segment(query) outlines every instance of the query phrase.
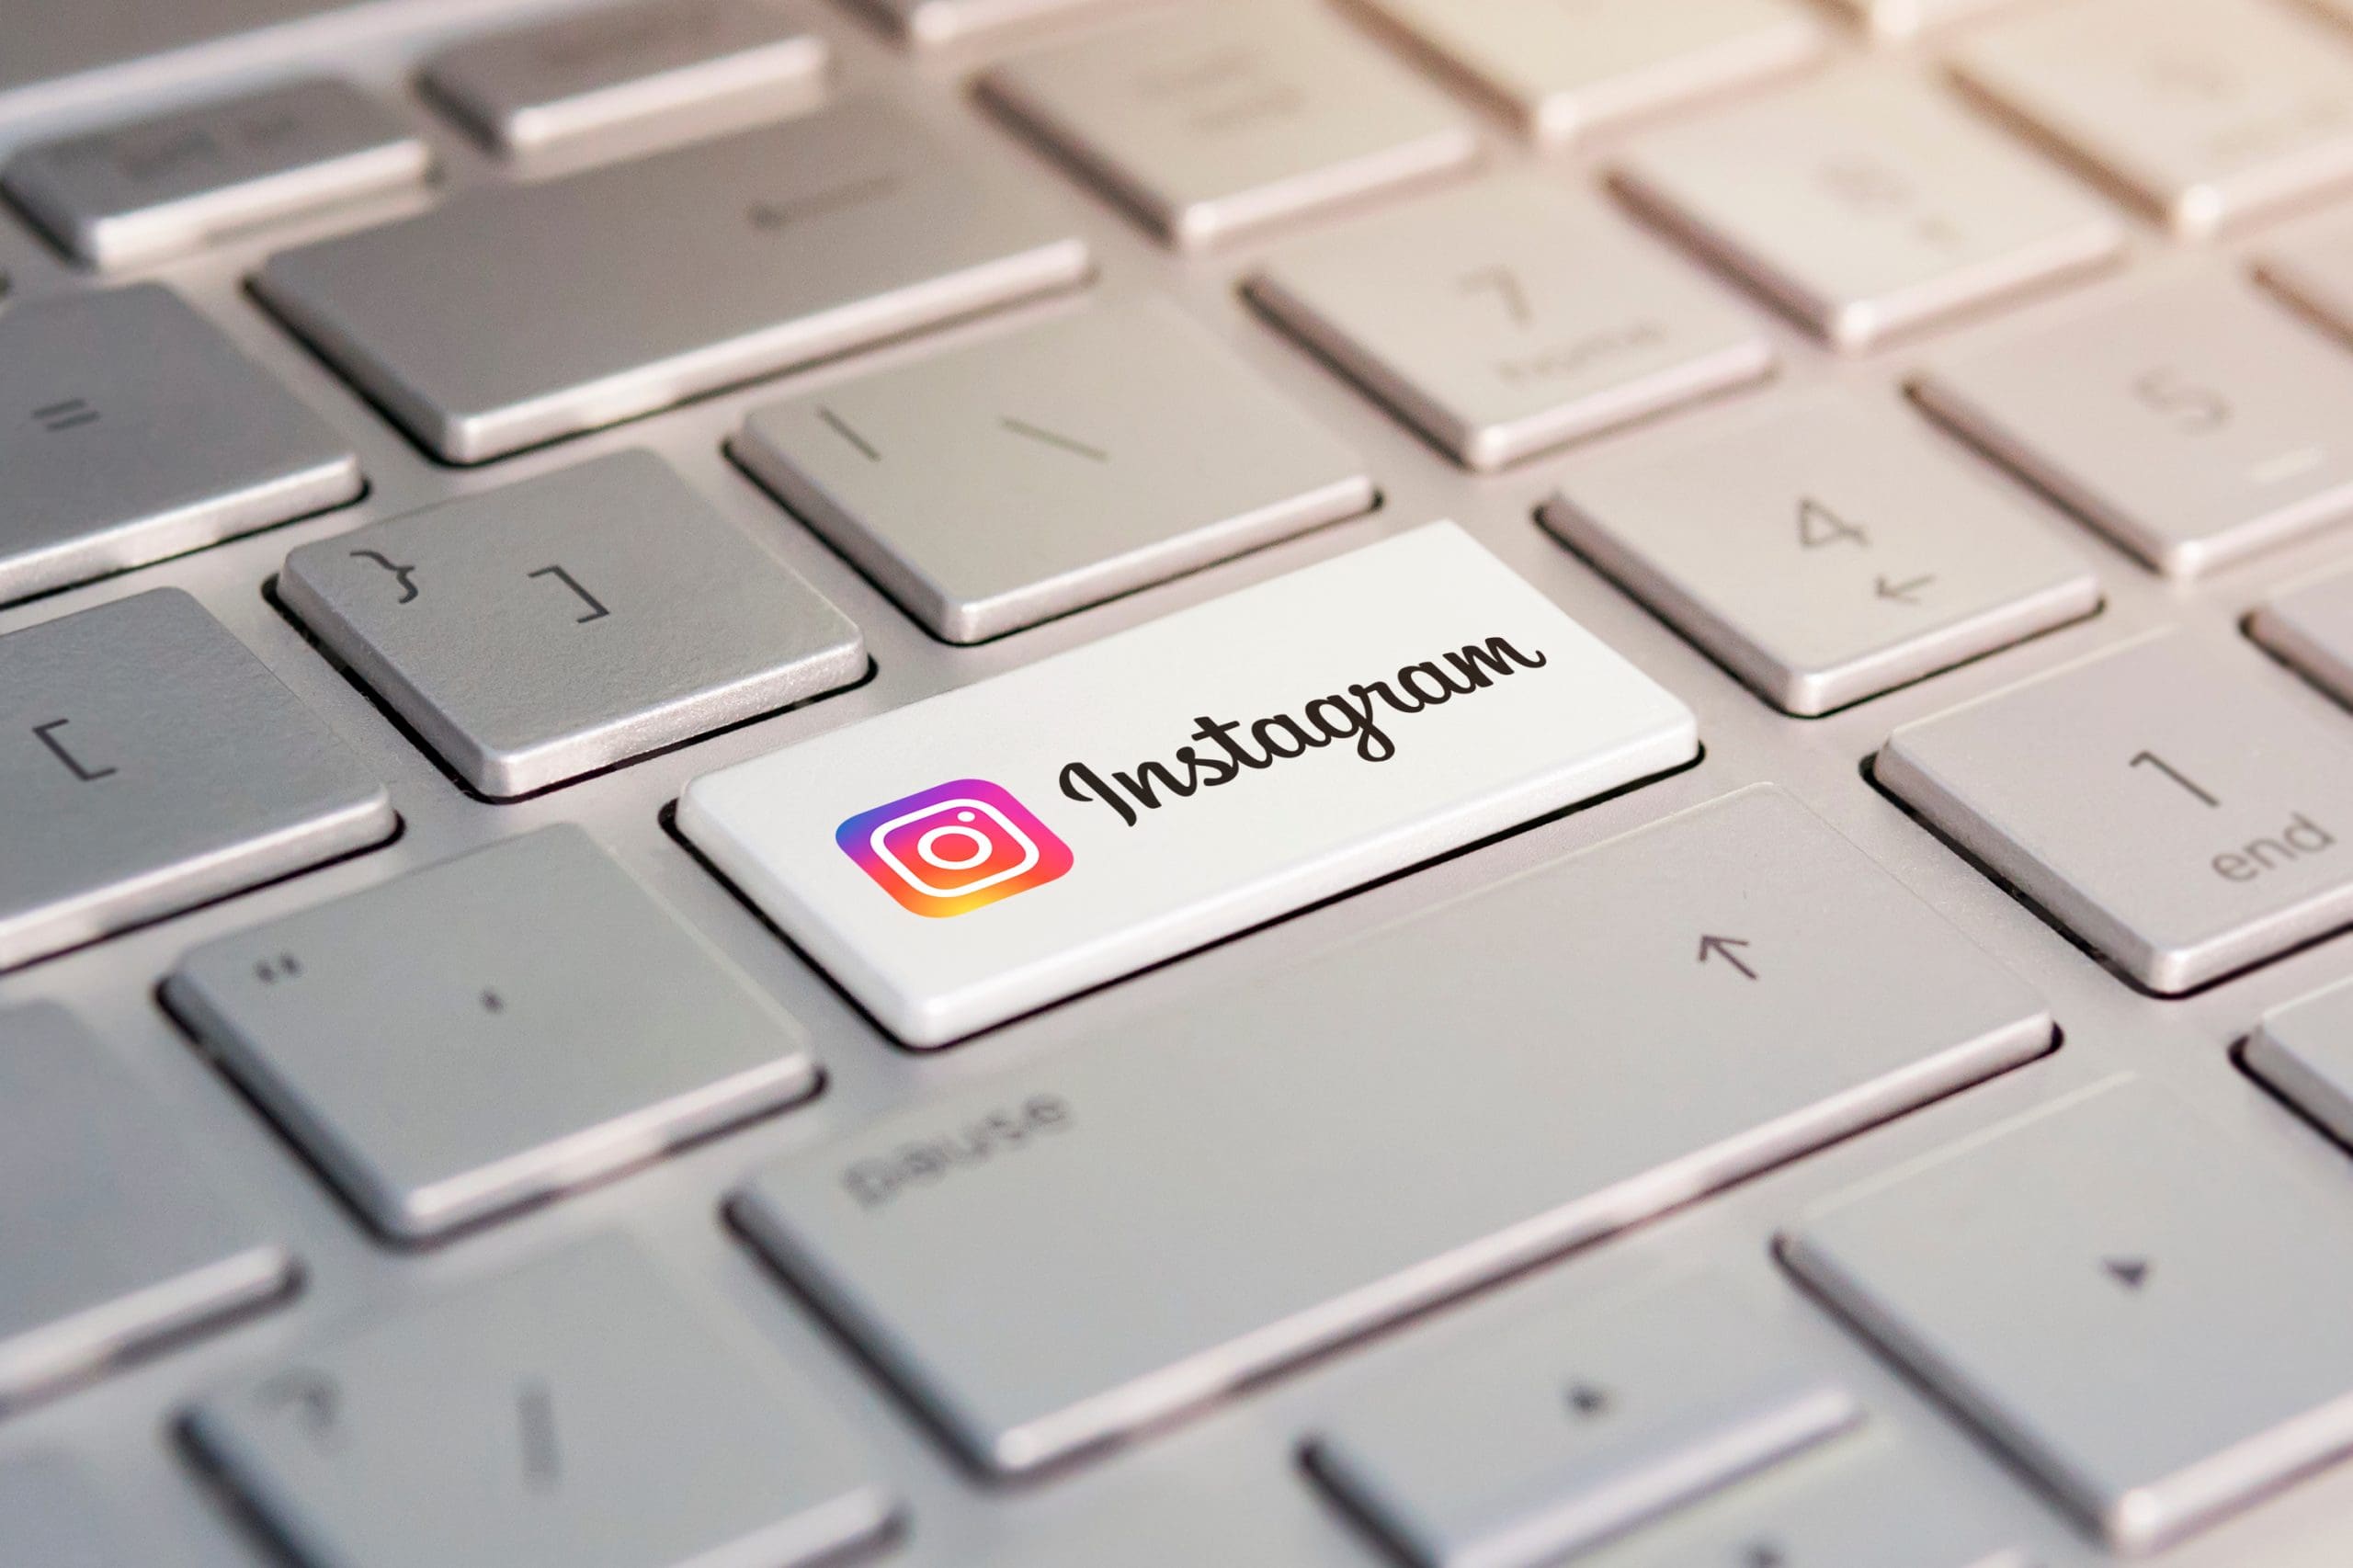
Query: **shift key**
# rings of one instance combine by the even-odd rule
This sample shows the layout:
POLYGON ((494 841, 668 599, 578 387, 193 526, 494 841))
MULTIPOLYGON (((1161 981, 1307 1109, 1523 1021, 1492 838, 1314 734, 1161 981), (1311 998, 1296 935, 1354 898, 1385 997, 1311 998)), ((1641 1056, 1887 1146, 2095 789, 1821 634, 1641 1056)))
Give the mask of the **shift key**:
POLYGON ((938 1046, 1565 807, 1691 762, 1699 748, 1692 714, 1450 523, 1438 523, 693 781, 679 801, 677 826, 709 860, 904 1042, 938 1046))
POLYGON ((2046 1051, 2052 1022, 2034 994, 1784 792, 1756 787, 1412 916, 1298 964, 1174 1009, 1125 1017, 987 1082, 771 1167, 733 1203, 735 1222, 980 1468, 1025 1473, 1163 1420, 1344 1340, 1790 1158, 2046 1051))

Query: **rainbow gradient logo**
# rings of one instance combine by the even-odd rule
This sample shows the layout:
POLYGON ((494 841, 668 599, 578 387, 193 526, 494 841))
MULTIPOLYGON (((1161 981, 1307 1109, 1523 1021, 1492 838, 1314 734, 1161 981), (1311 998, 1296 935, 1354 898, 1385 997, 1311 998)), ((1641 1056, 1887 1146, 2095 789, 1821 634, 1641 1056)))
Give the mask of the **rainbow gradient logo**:
POLYGON ((1069 847, 1003 788, 983 780, 961 778, 853 816, 836 828, 836 843, 852 860, 907 911, 934 919, 960 915, 1054 881, 1070 871, 1074 858, 1069 847))

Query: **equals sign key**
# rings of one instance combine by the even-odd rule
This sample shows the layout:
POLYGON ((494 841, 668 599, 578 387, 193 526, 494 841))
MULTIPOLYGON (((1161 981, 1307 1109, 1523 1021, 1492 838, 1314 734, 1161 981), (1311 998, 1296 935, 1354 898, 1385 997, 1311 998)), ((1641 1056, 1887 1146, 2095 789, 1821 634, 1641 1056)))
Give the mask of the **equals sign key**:
POLYGON ((97 422, 101 416, 97 410, 84 400, 74 397, 32 410, 32 417, 46 432, 58 433, 97 422))

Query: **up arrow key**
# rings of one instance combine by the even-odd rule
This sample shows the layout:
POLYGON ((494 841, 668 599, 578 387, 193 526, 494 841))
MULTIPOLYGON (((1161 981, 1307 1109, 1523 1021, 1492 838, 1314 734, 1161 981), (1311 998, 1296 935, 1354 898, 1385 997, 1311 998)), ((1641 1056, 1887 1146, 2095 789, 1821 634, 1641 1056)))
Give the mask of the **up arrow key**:
POLYGON ((2103 1260, 2103 1267, 2108 1273, 2129 1290, 2138 1291, 2143 1287, 2151 1270, 2151 1265, 2146 1259, 2137 1258, 2111 1258, 2103 1260))
POLYGON ((1752 945, 1745 939, 1710 935, 1701 937, 1699 951, 1699 961, 1704 965, 1712 958, 1720 958, 1747 979, 1753 981, 1758 978, 1757 972, 1734 952, 1734 949, 1745 949, 1752 945))

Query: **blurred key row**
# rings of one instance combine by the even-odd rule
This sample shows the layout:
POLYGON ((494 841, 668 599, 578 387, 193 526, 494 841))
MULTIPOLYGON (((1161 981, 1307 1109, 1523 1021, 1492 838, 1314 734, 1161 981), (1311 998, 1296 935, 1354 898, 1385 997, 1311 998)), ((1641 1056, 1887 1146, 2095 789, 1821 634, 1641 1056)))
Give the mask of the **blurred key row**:
MULTIPOLYGON (((732 1199, 733 1224, 977 1467, 1027 1473, 1160 1425, 1322 1350, 2040 1054, 2054 1027, 2036 996, 1785 794, 1756 788, 1377 930, 1183 1016, 1118 1024, 969 1089, 767 1167, 732 1199), (1318 1161, 1292 1158, 1298 1106, 1317 1105, 1318 1161), (1493 1028, 1449 1028, 1474 974, 1493 1028), (1201 1162, 1189 1137, 1214 1123, 1220 1159, 1201 1162)), ((1795 1276, 2035 1474, 2087 1530, 2125 1551, 2172 1543, 2343 1451, 2353 1366, 2335 1306, 2353 1275, 2342 1190, 2287 1170, 2150 1085, 2109 1082, 1790 1218, 1780 1245, 1795 1276)), ((173 1010, 372 1224, 412 1241, 511 1211, 807 1093, 815 1078, 798 1028, 575 829, 531 835, 196 950, 166 989, 173 1010)), ((768 1562, 811 1561, 890 1529, 900 1507, 823 1401, 761 1345, 629 1245, 580 1245, 313 1347, 195 1402, 192 1445, 305 1562, 378 1562, 430 1494, 436 1564, 673 1562, 741 1540, 768 1562), (695 1475, 696 1510, 670 1507, 673 1466, 695 1475)), ((1473 1337, 1328 1406, 1300 1437, 1307 1474, 1413 1562, 1681 1562, 1696 1541, 1818 1540, 1832 1563, 1889 1562, 1853 1478, 1905 1488, 1915 1463, 1779 1306, 1741 1288, 1681 1278, 1473 1337)), ((0 1014, 0 1166, 15 1197, 0 1270, 0 1406, 285 1297, 299 1268, 201 1147, 159 1121, 108 1051, 52 1006, 0 1014)), ((2336 1136, 2347 1128, 2342 989, 2264 1018, 2248 1066, 2336 1136)), ((2022 1562, 2021 1520, 1927 1488, 1904 1523, 1948 1515, 1957 1563, 2022 1562)), ((32 1540, 75 1492, 0 1484, 0 1517, 32 1540)))

